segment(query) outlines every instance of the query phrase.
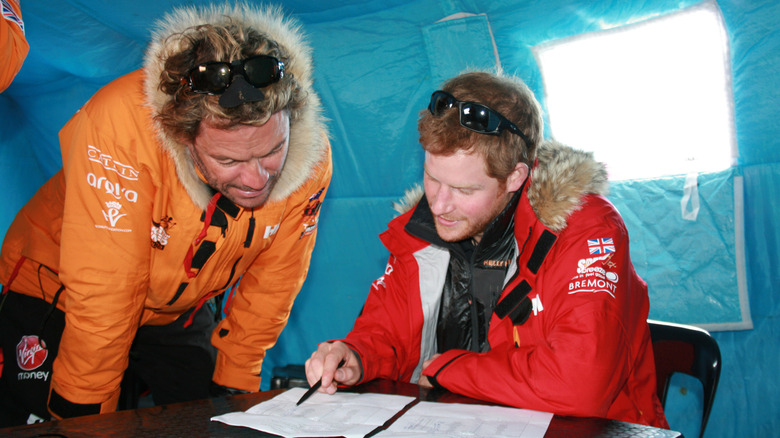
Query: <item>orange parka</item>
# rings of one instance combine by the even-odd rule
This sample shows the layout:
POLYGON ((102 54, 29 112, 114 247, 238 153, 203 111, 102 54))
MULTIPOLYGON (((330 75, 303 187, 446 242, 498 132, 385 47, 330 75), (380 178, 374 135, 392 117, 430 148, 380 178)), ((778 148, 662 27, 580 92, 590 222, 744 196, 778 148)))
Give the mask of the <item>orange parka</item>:
POLYGON ((29 46, 26 40, 24 30, 24 26, 18 0, 0 0, 0 6, 2 9, 2 18, 0 18, 0 92, 7 88, 21 68, 29 50, 29 46))
MULTIPOLYGON (((60 286, 64 286, 57 306, 65 312, 66 324, 52 376, 52 389, 72 403, 101 405, 101 412, 114 411, 132 340, 139 326, 165 324, 239 282, 226 317, 211 336, 218 351, 214 382, 225 386, 250 391, 259 391, 261 366, 266 350, 273 346, 288 319, 292 304, 304 281, 315 241, 319 213, 332 173, 330 148, 316 95, 310 88, 308 105, 291 120, 289 153, 282 174, 267 203, 252 210, 240 208, 218 195, 200 179, 185 146, 166 136, 153 119, 159 99, 153 64, 115 80, 96 93, 59 132, 63 166, 22 209, 7 232, 0 257, 0 283, 7 285, 12 276, 11 290, 51 301, 60 286)), ((309 71, 293 71, 305 86, 309 71)))

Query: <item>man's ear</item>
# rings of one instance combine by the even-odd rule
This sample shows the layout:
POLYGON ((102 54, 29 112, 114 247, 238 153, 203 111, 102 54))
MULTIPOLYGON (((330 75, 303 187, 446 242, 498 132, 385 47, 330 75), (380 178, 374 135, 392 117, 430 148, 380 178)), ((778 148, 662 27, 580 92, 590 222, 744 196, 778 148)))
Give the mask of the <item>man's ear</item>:
POLYGON ((518 162, 514 169, 507 178, 506 182, 507 192, 514 192, 520 189, 528 176, 529 170, 528 166, 522 162, 518 162))

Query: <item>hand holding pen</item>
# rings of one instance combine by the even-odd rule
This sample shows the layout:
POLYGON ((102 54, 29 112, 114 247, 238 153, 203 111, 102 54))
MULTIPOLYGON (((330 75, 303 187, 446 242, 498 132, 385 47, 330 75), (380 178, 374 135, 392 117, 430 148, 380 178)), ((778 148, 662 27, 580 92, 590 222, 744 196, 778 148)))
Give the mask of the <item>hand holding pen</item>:
MULTIPOLYGON (((302 403, 307 400, 310 396, 320 388, 322 384, 322 377, 316 383, 310 386, 310 387, 303 395, 296 404, 296 407, 302 403)), ((341 368, 345 363, 345 359, 343 359, 338 363, 338 368, 341 368)))
POLYGON ((305 364, 306 376, 310 385, 314 386, 319 383, 318 391, 332 394, 337 391, 337 385, 352 386, 360 380, 362 373, 362 368, 359 360, 353 351, 343 342, 337 341, 330 343, 321 343, 305 364))

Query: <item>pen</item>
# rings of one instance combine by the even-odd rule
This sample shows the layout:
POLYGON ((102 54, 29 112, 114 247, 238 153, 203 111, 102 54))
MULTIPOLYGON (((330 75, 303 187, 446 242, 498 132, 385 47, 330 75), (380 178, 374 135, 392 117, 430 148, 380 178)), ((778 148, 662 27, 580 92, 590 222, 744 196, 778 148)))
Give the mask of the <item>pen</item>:
MULTIPOLYGON (((306 391, 296 404, 297 407, 306 400, 320 388, 322 383, 322 379, 321 378, 306 391)), ((345 359, 342 359, 338 365, 337 369, 341 367, 345 364, 345 359)))

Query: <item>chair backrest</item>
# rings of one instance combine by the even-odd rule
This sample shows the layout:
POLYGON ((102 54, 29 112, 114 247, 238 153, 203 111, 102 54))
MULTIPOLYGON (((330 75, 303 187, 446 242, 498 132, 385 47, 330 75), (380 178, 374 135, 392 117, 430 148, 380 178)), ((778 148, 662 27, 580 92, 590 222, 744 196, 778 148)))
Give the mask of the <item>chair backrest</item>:
POLYGON ((678 372, 693 376, 701 382, 703 390, 703 412, 699 437, 703 436, 717 388, 721 366, 721 356, 719 347, 715 339, 706 330, 692 326, 652 320, 648 320, 654 352, 657 380, 657 390, 660 401, 664 406, 672 374, 678 372))
POLYGON ((309 388, 305 373, 305 368, 303 364, 289 364, 284 366, 275 366, 273 369, 273 374, 270 385, 270 389, 302 387, 309 388))

